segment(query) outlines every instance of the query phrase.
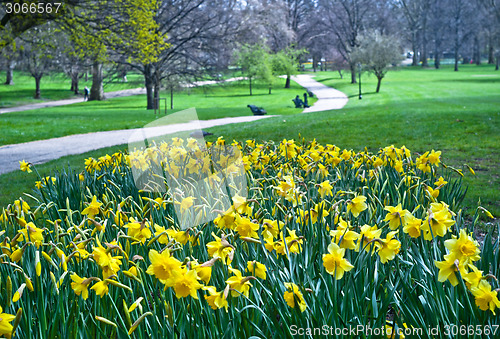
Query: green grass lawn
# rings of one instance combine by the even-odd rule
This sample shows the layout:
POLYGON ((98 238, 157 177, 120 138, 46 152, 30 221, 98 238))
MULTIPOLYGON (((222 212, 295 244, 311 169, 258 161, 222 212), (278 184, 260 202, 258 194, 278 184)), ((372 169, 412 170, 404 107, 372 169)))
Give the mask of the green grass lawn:
MULTIPOLYGON (((209 130, 214 134, 211 140, 221 135, 229 139, 243 140, 249 138, 264 140, 298 139, 299 133, 307 139, 314 139, 323 143, 333 143, 343 148, 376 150, 380 147, 393 144, 397 146, 405 145, 414 152, 422 152, 432 149, 443 151, 443 163, 465 170, 465 182, 469 188, 465 203, 466 209, 472 213, 481 197, 481 204, 495 215, 500 216, 500 201, 498 192, 500 172, 498 161, 500 153, 500 74, 490 66, 466 66, 454 73, 449 66, 440 70, 412 68, 389 72, 381 87, 381 93, 375 95, 376 77, 363 75, 363 100, 357 98, 358 85, 349 83, 348 74, 341 80, 336 72, 322 72, 316 74, 318 80, 342 91, 352 98, 343 110, 281 116, 250 123, 216 127, 209 130), (472 176, 463 166, 464 162, 475 169, 477 176, 472 176)), ((0 176, 0 185, 2 189, 1 205, 8 203, 23 192, 29 192, 36 178, 34 174, 22 173, 18 171, 0 176)), ((125 146, 91 152, 85 155, 67 157, 39 166, 42 175, 47 175, 56 168, 64 168, 68 163, 79 170, 83 168, 83 159, 91 154, 95 157, 121 149, 127 149, 125 146)), ((246 108, 247 98, 242 103, 242 97, 229 98, 225 100, 236 102, 246 108)), ((242 96, 247 87, 241 86, 242 96)), ((251 99, 264 98, 268 96, 262 95, 251 99)), ((263 105, 255 99, 254 104, 263 105)))
MULTIPOLYGON (((0 124, 2 131, 0 138, 0 145, 11 144, 64 136, 73 134, 122 129, 140 128, 157 118, 152 110, 146 110, 146 95, 141 95, 111 99, 100 102, 92 101, 57 107, 10 113, 0 115, 0 124)), ((297 94, 302 95, 304 89, 293 82, 290 89, 284 89, 284 80, 280 79, 269 96, 267 86, 260 84, 254 85, 253 96, 249 96, 248 85, 246 81, 236 82, 230 82, 223 85, 206 86, 188 89, 174 94, 174 110, 167 109, 167 114, 194 107, 197 111, 200 120, 228 117, 253 115, 247 105, 251 104, 264 107, 270 115, 287 115, 299 113, 303 110, 294 108, 292 100, 297 94)), ((163 92, 160 97, 166 97, 170 109, 170 93, 163 92)), ((163 112, 163 100, 161 106, 163 112)))
MULTIPOLYGON (((0 108, 3 108, 36 103, 44 101, 67 99, 76 97, 72 91, 70 91, 71 81, 65 74, 59 73, 48 74, 41 78, 41 99, 34 99, 35 89, 35 80, 29 73, 16 71, 15 70, 13 78, 14 85, 4 85, 5 79, 5 72, 0 72, 0 108)), ((116 79, 104 83, 104 91, 107 92, 130 88, 144 87, 143 78, 138 74, 130 74, 127 76, 128 82, 124 83, 116 79)), ((85 86, 91 87, 92 83, 90 75, 87 82, 83 77, 79 82, 80 97, 83 97, 83 90, 85 86)))

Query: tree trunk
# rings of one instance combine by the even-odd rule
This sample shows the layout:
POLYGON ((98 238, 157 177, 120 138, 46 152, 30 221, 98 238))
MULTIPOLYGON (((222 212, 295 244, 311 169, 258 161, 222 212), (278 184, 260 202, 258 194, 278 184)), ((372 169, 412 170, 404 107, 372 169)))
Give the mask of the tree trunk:
POLYGON ((417 33, 414 31, 412 34, 412 45, 413 53, 412 66, 418 66, 418 62, 417 43, 417 33))
POLYGON ((90 91, 89 99, 87 100, 91 101, 95 100, 100 101, 105 99, 104 95, 103 86, 103 67, 102 63, 99 62, 95 60, 92 66, 92 85, 90 91))
POLYGON ((313 71, 316 72, 318 64, 318 62, 317 57, 313 55, 313 62, 312 67, 313 65, 313 71))
POLYGON ((382 78, 381 77, 377 77, 378 80, 377 83, 376 93, 379 93, 381 85, 382 78))
POLYGON ((36 87, 35 94, 34 98, 36 99, 40 99, 41 96, 40 85, 41 80, 42 76, 41 75, 39 76, 35 76, 35 81, 36 87))
POLYGON ((252 79, 253 78, 249 77, 249 86, 250 96, 252 96, 252 79))
POLYGON ((285 85, 285 87, 283 87, 289 89, 290 87, 291 79, 291 75, 289 74, 287 74, 285 85))
POLYGON ((475 36, 474 39, 474 54, 473 58, 476 65, 480 65, 481 63, 481 56, 479 40, 478 36, 475 36))
POLYGON ((156 109, 160 109, 159 101, 160 97, 160 85, 157 80, 156 82, 155 80, 154 89, 154 99, 155 97, 154 104, 154 108, 156 109))
POLYGON ((154 100, 153 79, 152 66, 150 65, 145 65, 144 68, 144 75, 146 91, 147 103, 147 109, 149 110, 154 109, 154 100))
POLYGON ((454 54, 455 59, 454 66, 454 71, 458 71, 458 50, 456 47, 455 52, 455 56, 454 54))
POLYGON ((342 70, 339 69, 338 71, 340 78, 340 79, 344 79, 343 78, 342 70))
POLYGON ((497 57, 496 60, 496 65, 495 70, 498 71, 499 69, 499 65, 500 57, 497 57))
POLYGON ((422 29, 422 53, 421 55, 422 67, 428 67, 428 63, 427 46, 426 27, 426 24, 424 22, 424 26, 422 29))
POLYGON ((269 95, 273 93, 270 92, 272 92, 272 88, 273 87, 269 86, 269 94, 268 92, 269 95))
POLYGON ((12 61, 10 60, 9 60, 7 65, 6 78, 5 85, 13 85, 13 70, 14 66, 12 61))
POLYGON ((356 78, 356 73, 355 66, 352 62, 350 65, 351 77, 351 84, 353 84, 357 83, 356 78))
POLYGON ((74 94, 77 95, 79 94, 79 81, 78 74, 77 74, 75 79, 74 80, 74 94))
POLYGON ((495 62, 494 53, 493 40, 491 35, 490 33, 488 44, 488 64, 494 64, 495 62))
POLYGON ((76 95, 80 94, 79 93, 79 73, 77 72, 72 72, 71 75, 71 91, 76 95))
POLYGON ((170 99, 171 105, 170 105, 172 110, 174 109, 173 100, 174 97, 173 92, 173 86, 171 86, 170 89, 170 99))
POLYGON ((434 63, 435 69, 439 69, 440 67, 440 61, 441 55, 440 51, 436 48, 434 57, 434 63))

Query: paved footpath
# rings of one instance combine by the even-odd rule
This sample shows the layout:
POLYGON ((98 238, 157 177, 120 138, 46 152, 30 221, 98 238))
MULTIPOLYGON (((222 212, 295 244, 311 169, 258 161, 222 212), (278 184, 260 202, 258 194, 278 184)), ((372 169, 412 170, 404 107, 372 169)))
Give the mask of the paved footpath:
MULTIPOLYGON (((83 98, 79 97, 78 98, 41 102, 32 104, 0 109, 0 114, 38 109, 52 107, 68 105, 83 102, 83 98)), ((129 89, 111 92, 105 92, 104 94, 106 99, 128 96, 143 94, 147 93, 146 92, 145 88, 136 88, 134 89, 129 89)))
MULTIPOLYGON (((19 169, 19 161, 23 160, 35 164, 39 164, 65 156, 79 154, 107 147, 126 144, 138 134, 147 134, 149 138, 179 132, 245 122, 250 122, 275 116, 269 115, 267 116, 246 116, 198 121, 192 121, 187 123, 175 124, 157 127, 109 131, 71 135, 63 137, 17 144, 7 145, 0 147, 0 174, 11 172, 19 169)), ((309 108, 304 109, 303 113, 322 111, 342 108, 348 101, 347 96, 341 92, 326 86, 312 79, 311 75, 299 75, 292 78, 299 84, 313 92, 318 98, 314 105, 309 108)), ((44 107, 60 106, 61 101, 72 101, 81 102, 81 99, 70 99, 11 108, 19 111, 44 107), (30 108, 35 105, 42 105, 44 106, 30 108)), ((121 96, 140 94, 143 89, 121 90, 121 96)), ((111 97, 108 92, 105 96, 111 97)))
POLYGON ((304 109, 302 113, 307 113, 323 111, 335 109, 341 109, 346 105, 348 101, 348 97, 344 93, 332 88, 325 85, 312 79, 312 76, 304 74, 292 77, 292 81, 293 80, 303 87, 307 88, 309 91, 313 92, 318 99, 311 107, 304 109))

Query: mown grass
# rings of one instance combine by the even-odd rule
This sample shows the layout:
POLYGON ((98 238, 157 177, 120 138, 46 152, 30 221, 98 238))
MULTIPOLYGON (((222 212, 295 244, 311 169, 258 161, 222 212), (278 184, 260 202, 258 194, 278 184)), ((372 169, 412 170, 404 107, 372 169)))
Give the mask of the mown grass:
MULTIPOLYGON (((0 136, 0 145, 12 144, 37 140, 46 139, 81 133, 122 129, 139 128, 163 115, 155 115, 153 110, 146 110, 146 95, 141 95, 111 99, 100 102, 83 102, 71 105, 20 112, 16 112, 0 115, 0 122, 3 132, 0 136)), ((266 84, 254 84, 254 96, 249 96, 247 81, 240 82, 230 82, 223 85, 205 86, 197 88, 185 89, 174 94, 174 110, 170 110, 170 93, 162 92, 161 97, 167 97, 168 106, 167 114, 193 107, 197 110, 199 119, 205 120, 218 118, 253 115, 247 105, 251 104, 264 107, 270 115, 287 115, 300 113, 301 109, 295 109, 292 100, 297 95, 302 95, 305 90, 294 82, 290 89, 284 89, 281 82, 277 84, 269 96, 266 84)), ((163 101, 161 101, 161 110, 164 111, 163 101)))
MULTIPOLYGON (((42 101, 59 100, 79 97, 83 97, 83 90, 85 86, 91 87, 92 83, 90 75, 87 82, 83 77, 79 82, 80 95, 76 96, 70 89, 71 85, 71 80, 65 75, 61 73, 55 73, 44 76, 41 81, 41 99, 34 99, 35 89, 35 79, 25 72, 15 71, 13 78, 13 85, 4 85, 5 79, 5 72, 0 72, 0 108, 3 108, 38 103, 42 101)), ((139 74, 130 74, 126 77, 129 81, 125 83, 117 79, 111 79, 104 83, 104 91, 107 92, 131 88, 143 87, 143 81, 139 74)))
MULTIPOLYGON (((465 182, 469 190, 464 202, 467 212, 473 213, 479 201, 495 215, 500 216, 500 201, 498 193, 500 171, 498 165, 500 138, 500 73, 494 72, 491 66, 474 66, 461 66, 460 72, 453 72, 449 66, 440 70, 413 68, 409 67, 398 71, 389 72, 378 95, 373 93, 376 85, 375 77, 363 76, 362 83, 364 93, 362 101, 357 99, 358 84, 349 84, 348 75, 342 81, 336 72, 317 72, 317 79, 344 92, 352 98, 343 110, 294 115, 266 119, 261 121, 216 127, 209 130, 215 135, 210 140, 222 135, 227 139, 243 140, 249 138, 268 140, 297 139, 300 134, 307 139, 315 139, 323 143, 334 143, 340 147, 361 150, 366 147, 371 150, 391 144, 406 146, 416 153, 432 149, 443 151, 443 163, 465 170, 465 182), (477 173, 473 177, 462 164, 469 164, 477 173)), ((5 205, 24 192, 28 192, 33 186, 35 176, 16 172, 0 176, 2 191, 0 205, 5 205)), ((96 158, 115 149, 127 149, 124 145, 116 148, 100 150, 83 155, 67 157, 39 166, 41 172, 47 174, 55 168, 61 168, 69 163, 75 168, 83 169, 83 160, 91 154, 96 158)), ((247 88, 242 84, 242 90, 247 88)))

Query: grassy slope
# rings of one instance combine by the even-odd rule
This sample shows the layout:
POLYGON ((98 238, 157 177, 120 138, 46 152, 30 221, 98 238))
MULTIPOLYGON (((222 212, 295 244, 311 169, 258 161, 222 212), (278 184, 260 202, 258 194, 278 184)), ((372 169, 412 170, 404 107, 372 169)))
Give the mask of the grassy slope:
MULTIPOLYGON (((323 143, 334 143, 340 147, 361 150, 366 146, 373 151, 386 145, 394 144, 398 146, 405 145, 415 152, 422 152, 433 148, 443 150, 443 162, 462 168, 464 162, 476 169, 477 176, 466 175, 466 184, 470 185, 465 205, 472 209, 481 196, 483 206, 489 208, 496 216, 500 215, 499 197, 498 192, 500 171, 498 164, 500 137, 500 74, 489 67, 464 66, 457 74, 449 68, 438 70, 405 69, 398 72, 389 72, 382 84, 381 94, 369 93, 376 87, 375 77, 363 77, 364 100, 357 100, 357 85, 350 85, 347 78, 340 80, 337 73, 319 73, 317 79, 340 90, 353 97, 343 110, 284 116, 251 123, 218 127, 210 129, 216 136, 222 135, 229 139, 243 140, 248 138, 280 140, 284 138, 298 138, 299 133, 307 139, 315 139, 323 143)), ((0 198, 0 206, 10 202, 22 192, 29 192, 36 175, 17 172, 0 176, 0 183, 3 192, 0 198)), ((89 154, 66 157, 37 167, 46 176, 55 168, 61 168, 69 164, 74 168, 83 169, 83 159, 91 154, 96 157, 127 146, 90 152, 89 154)))
MULTIPOLYGON (((145 110, 146 100, 145 94, 128 97, 117 98, 100 102, 84 102, 71 105, 20 112, 11 113, 0 115, 0 124, 3 128, 0 137, 0 145, 11 144, 51 138, 74 134, 109 130, 139 128, 156 119, 154 112, 145 110)), ((281 80, 269 96, 265 85, 254 85, 254 96, 248 96, 248 86, 246 81, 239 83, 228 83, 223 86, 205 86, 200 88, 187 90, 174 94, 174 110, 168 110, 169 113, 193 107, 197 110, 199 119, 204 120, 217 118, 252 115, 246 104, 252 104, 264 107, 269 114, 284 115, 300 113, 300 109, 295 109, 292 100, 297 94, 301 94, 305 91, 294 82, 291 89, 283 89, 281 80)), ((162 92, 162 97, 168 97, 168 105, 170 108, 170 95, 162 92)))
MULTIPOLYGON (((42 101, 57 100, 75 98, 75 95, 70 90, 71 82, 69 78, 63 74, 53 74, 44 76, 41 81, 41 99, 37 100, 33 98, 35 91, 35 80, 28 73, 15 71, 13 79, 14 84, 9 86, 4 85, 5 79, 5 72, 0 72, 0 108, 16 106, 37 103, 42 101)), ((115 81, 104 84, 104 92, 115 91, 128 88, 132 88, 143 87, 143 82, 139 75, 131 73, 128 77, 129 82, 123 83, 120 81, 115 81)), ((85 82, 84 78, 80 79, 79 84, 80 95, 83 99, 83 90, 85 86, 91 87, 91 79, 89 76, 89 81, 85 82)))

